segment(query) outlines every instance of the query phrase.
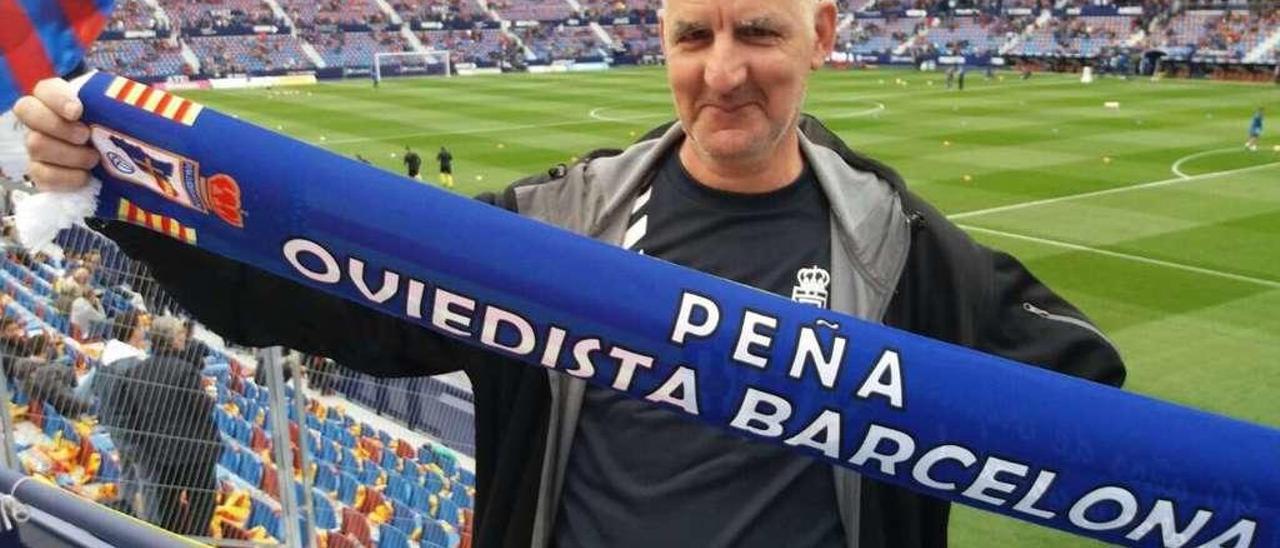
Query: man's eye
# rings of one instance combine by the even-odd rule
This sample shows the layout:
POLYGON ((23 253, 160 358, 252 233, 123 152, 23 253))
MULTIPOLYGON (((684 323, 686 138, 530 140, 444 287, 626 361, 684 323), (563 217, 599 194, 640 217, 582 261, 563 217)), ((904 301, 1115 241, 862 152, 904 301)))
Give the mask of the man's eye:
POLYGON ((778 33, 772 29, 760 27, 746 27, 739 30, 738 33, 741 37, 758 39, 763 38, 770 38, 777 37, 778 33))
POLYGON ((695 42, 704 40, 708 38, 710 34, 708 31, 698 30, 700 31, 692 31, 684 33, 677 37, 677 43, 695 42))

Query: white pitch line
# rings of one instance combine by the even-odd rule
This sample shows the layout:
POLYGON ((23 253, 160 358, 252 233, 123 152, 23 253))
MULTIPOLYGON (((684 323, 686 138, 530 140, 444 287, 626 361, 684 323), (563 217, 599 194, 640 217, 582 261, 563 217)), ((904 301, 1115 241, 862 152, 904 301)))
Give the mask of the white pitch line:
POLYGON ((1234 147, 1230 147, 1200 152, 1188 155, 1180 158, 1171 165, 1171 172, 1175 175, 1184 178, 1191 178, 1192 176, 1187 174, 1180 169, 1183 164, 1191 160, 1207 156, 1216 155, 1224 152, 1239 151, 1241 148, 1234 147))
POLYGON ((661 117, 670 117, 671 115, 663 113, 642 114, 638 115, 623 117, 613 117, 600 114, 603 111, 620 107, 597 107, 592 109, 588 114, 590 118, 605 122, 624 123, 628 123, 639 120, 650 119, 661 117))
POLYGON ((982 209, 952 214, 947 217, 952 220, 957 220, 990 214, 1017 210, 1073 200, 1153 188, 1235 174, 1243 173, 1280 165, 1280 161, 1265 164, 1183 177, 1179 177, 1144 183, 1050 198, 982 209))
POLYGON ((963 229, 973 232, 979 232, 1073 250, 1178 270, 1262 286, 1271 289, 1280 289, 1280 281, 1248 276, 1180 263, 1092 247, 1078 244, 985 228, 968 225, 958 225, 963 229))

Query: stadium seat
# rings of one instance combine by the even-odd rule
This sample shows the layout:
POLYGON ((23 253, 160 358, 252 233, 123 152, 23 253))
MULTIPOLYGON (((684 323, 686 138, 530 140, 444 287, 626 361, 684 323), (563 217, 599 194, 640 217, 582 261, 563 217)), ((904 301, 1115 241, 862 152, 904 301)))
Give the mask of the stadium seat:
POLYGON ((336 468, 333 464, 325 462, 318 462, 316 465, 316 474, 314 480, 314 486, 319 489, 325 492, 332 493, 336 491, 338 487, 338 472, 336 468))
POLYGON ((472 506, 472 497, 462 485, 455 485, 451 495, 451 499, 459 508, 467 508, 472 506))
POLYGON ((367 519, 364 515, 352 508, 346 507, 341 510, 342 520, 341 531, 345 534, 349 535, 365 546, 372 545, 370 526, 367 519))
POLYGON ((440 497, 438 503, 437 514, 435 518, 445 522, 456 529, 460 526, 461 514, 459 508, 455 502, 448 498, 440 497))
POLYGON ((350 505, 355 503, 357 492, 360 485, 356 477, 346 471, 340 473, 340 483, 338 489, 338 500, 345 504, 350 505))
POLYGON ((333 504, 330 499, 319 490, 313 489, 313 506, 315 511, 316 525, 321 528, 328 530, 336 528, 338 524, 333 504))
POLYGON ((441 475, 433 470, 428 470, 425 475, 424 485, 430 494, 435 494, 440 492, 444 488, 445 480, 441 475))
POLYGON ((320 449, 321 449, 319 457, 322 460, 333 463, 337 463, 339 459, 336 444, 330 439, 326 438, 322 438, 320 445, 320 449))
POLYGON ((280 517, 278 511, 272 509, 264 502, 257 498, 251 498, 251 511, 247 526, 250 529, 261 526, 270 534, 274 537, 280 539, 280 517))
POLYGON ((345 533, 335 533, 328 535, 325 546, 328 548, 364 548, 365 544, 362 544, 350 535, 345 533))
POLYGON ((388 477, 387 484, 384 494, 391 499, 408 504, 412 497, 411 489, 412 484, 401 475, 394 472, 387 472, 388 477))
POLYGON ((382 451, 381 467, 389 472, 398 472, 401 468, 401 459, 395 455, 393 451, 382 451))
POLYGON ((475 487, 475 477, 474 472, 463 468, 459 468, 457 478, 460 483, 465 486, 471 487, 475 487))
POLYGON ((405 479, 414 484, 419 484, 421 483, 420 479, 422 474, 417 464, 411 460, 406 459, 402 461, 404 464, 400 472, 405 478, 405 479))
POLYGON ((240 466, 238 475, 247 482, 256 486, 260 485, 263 473, 263 464, 256 455, 248 452, 241 452, 240 466))
POLYGON ((410 506, 415 509, 425 514, 430 515, 430 501, 432 493, 425 487, 413 485, 410 501, 410 506))
POLYGON ((409 542, 406 533, 394 526, 387 524, 383 524, 379 529, 379 540, 376 548, 409 548, 409 542))
POLYGON ((421 526, 421 519, 420 514, 408 506, 397 501, 393 501, 393 511, 391 524, 412 537, 421 526))
POLYGON ((433 519, 426 519, 423 525, 423 532, 421 538, 422 546, 427 546, 429 542, 431 545, 443 547, 448 539, 445 526, 440 521, 433 519))
POLYGON ((383 472, 381 468, 372 465, 368 465, 361 470, 358 475, 360 482, 368 486, 376 485, 381 477, 383 472))
POLYGON ((272 463, 264 463, 261 478, 261 482, 258 487, 271 497, 280 500, 278 470, 272 463))

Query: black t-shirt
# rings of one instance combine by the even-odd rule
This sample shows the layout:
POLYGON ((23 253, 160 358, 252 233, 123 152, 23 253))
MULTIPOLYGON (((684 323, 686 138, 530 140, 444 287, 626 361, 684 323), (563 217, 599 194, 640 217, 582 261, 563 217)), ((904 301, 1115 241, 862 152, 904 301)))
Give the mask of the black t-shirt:
MULTIPOLYGON (((554 539, 559 548, 608 546, 613 547, 693 546, 834 547, 846 545, 830 466, 780 448, 749 441, 602 388, 588 387, 568 466, 554 539)), ((808 167, 795 183, 767 194, 747 195, 714 190, 691 179, 673 152, 664 164, 631 221, 630 247, 651 256, 790 297, 803 295, 809 303, 825 305, 823 291, 797 291, 797 274, 804 269, 830 270, 829 203, 808 167)), ((714 387, 699 386, 700 392, 715 391, 714 387)))
POLYGON ((410 175, 416 175, 420 170, 422 158, 415 152, 410 151, 405 153, 403 161, 407 168, 410 175))
POLYGON ((439 164, 440 171, 443 173, 451 173, 452 169, 452 155, 446 150, 442 150, 437 157, 439 164))

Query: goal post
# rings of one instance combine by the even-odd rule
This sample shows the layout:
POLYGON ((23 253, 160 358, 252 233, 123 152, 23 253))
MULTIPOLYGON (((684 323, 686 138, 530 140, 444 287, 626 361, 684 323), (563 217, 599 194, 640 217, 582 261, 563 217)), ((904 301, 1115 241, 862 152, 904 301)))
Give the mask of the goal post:
POLYGON ((375 52, 373 62, 373 78, 379 82, 385 76, 407 76, 440 75, 447 77, 452 76, 452 70, 450 52, 446 50, 427 50, 412 52, 375 52))

